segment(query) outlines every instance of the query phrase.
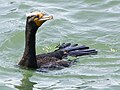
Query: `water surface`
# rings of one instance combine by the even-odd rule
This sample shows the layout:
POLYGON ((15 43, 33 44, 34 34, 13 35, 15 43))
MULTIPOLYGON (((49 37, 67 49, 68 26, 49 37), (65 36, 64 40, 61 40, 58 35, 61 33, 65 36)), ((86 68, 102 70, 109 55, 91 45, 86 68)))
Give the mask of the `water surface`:
POLYGON ((120 26, 120 0, 50 0, 9 0, 0 0, 0 89, 3 90, 120 90, 120 36, 119 38, 120 32, 119 30, 120 26), (15 66, 21 58, 24 48, 24 34, 25 22, 26 18, 25 13, 33 11, 38 10, 44 11, 54 16, 54 20, 48 21, 38 30, 37 35, 37 46, 36 44, 37 53, 42 53, 54 50, 54 47, 60 43, 66 42, 77 43, 80 45, 85 45, 89 46, 98 50, 98 55, 92 56, 84 56, 79 58, 77 64, 72 66, 72 67, 54 71, 49 71, 48 73, 36 72, 38 71, 25 70, 15 67, 15 66))

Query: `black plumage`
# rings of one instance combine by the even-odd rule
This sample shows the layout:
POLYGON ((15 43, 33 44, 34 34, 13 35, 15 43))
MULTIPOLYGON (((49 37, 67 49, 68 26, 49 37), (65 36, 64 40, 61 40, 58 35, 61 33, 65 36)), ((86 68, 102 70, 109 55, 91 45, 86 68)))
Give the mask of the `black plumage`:
POLYGON ((26 27, 25 34, 25 48, 24 53, 22 58, 18 64, 22 67, 29 68, 33 68, 35 69, 40 68, 55 69, 59 69, 65 67, 69 67, 74 62, 70 61, 66 61, 62 59, 68 56, 73 56, 75 57, 85 55, 93 55, 97 54, 97 51, 94 49, 89 49, 89 47, 85 46, 78 46, 78 44, 64 43, 60 45, 57 46, 55 51, 48 53, 37 55, 36 56, 35 41, 36 37, 36 33, 38 29, 44 22, 53 18, 52 16, 47 16, 45 13, 41 12, 33 12, 27 15, 26 27))

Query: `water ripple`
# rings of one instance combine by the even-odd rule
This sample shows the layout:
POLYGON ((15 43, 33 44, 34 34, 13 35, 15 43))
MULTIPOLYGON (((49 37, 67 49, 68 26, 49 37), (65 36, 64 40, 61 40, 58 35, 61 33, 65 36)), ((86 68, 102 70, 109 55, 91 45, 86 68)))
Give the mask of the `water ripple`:
POLYGON ((16 89, 23 90, 28 90, 37 89, 35 90, 44 89, 44 90, 55 89, 71 90, 72 89, 77 90, 81 89, 86 90, 93 90, 104 89, 111 90, 109 89, 119 90, 120 80, 120 68, 119 70, 120 62, 120 55, 119 57, 120 52, 119 47, 120 49, 120 39, 119 35, 120 33, 119 29, 120 17, 119 13, 120 13, 120 0, 72 0, 74 1, 68 0, 51 0, 53 1, 47 0, 42 1, 36 0, 37 1, 31 0, 26 1, 22 0, 1 0, 0 7, 0 21, 1 19, 0 26, 0 66, 0 87, 3 90, 9 89, 10 90, 16 89), (54 20, 48 22, 39 29, 37 33, 37 43, 36 47, 37 49, 37 53, 41 53, 51 51, 53 51, 55 46, 60 43, 67 42, 77 43, 81 45, 87 45, 98 50, 98 55, 94 56, 89 56, 81 57, 76 64, 69 68, 66 68, 62 70, 57 71, 51 71, 47 73, 44 73, 27 70, 23 70, 15 67, 16 64, 21 57, 23 52, 24 46, 24 37, 25 17, 26 19, 25 12, 36 11, 34 10, 39 10, 47 12, 54 15, 54 20))

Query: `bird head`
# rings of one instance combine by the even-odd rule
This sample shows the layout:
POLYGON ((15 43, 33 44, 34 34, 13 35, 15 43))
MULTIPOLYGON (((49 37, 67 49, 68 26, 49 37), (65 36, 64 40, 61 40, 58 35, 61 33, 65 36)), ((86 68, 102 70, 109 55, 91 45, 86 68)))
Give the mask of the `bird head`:
POLYGON ((27 18, 27 23, 28 23, 32 25, 36 25, 34 26, 40 27, 45 21, 53 19, 53 16, 51 16, 45 13, 46 12, 35 11, 34 12, 28 13, 26 14, 27 18))

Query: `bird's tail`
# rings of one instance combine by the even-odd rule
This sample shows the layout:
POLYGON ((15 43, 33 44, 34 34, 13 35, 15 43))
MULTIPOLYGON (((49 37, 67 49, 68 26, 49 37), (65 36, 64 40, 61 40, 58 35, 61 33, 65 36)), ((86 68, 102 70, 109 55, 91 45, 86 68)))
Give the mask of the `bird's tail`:
POLYGON ((56 47, 59 49, 56 49, 64 52, 65 52, 66 56, 73 56, 74 57, 86 55, 96 55, 98 52, 94 49, 89 49, 89 47, 84 45, 82 46, 78 46, 78 44, 64 43, 56 47))

